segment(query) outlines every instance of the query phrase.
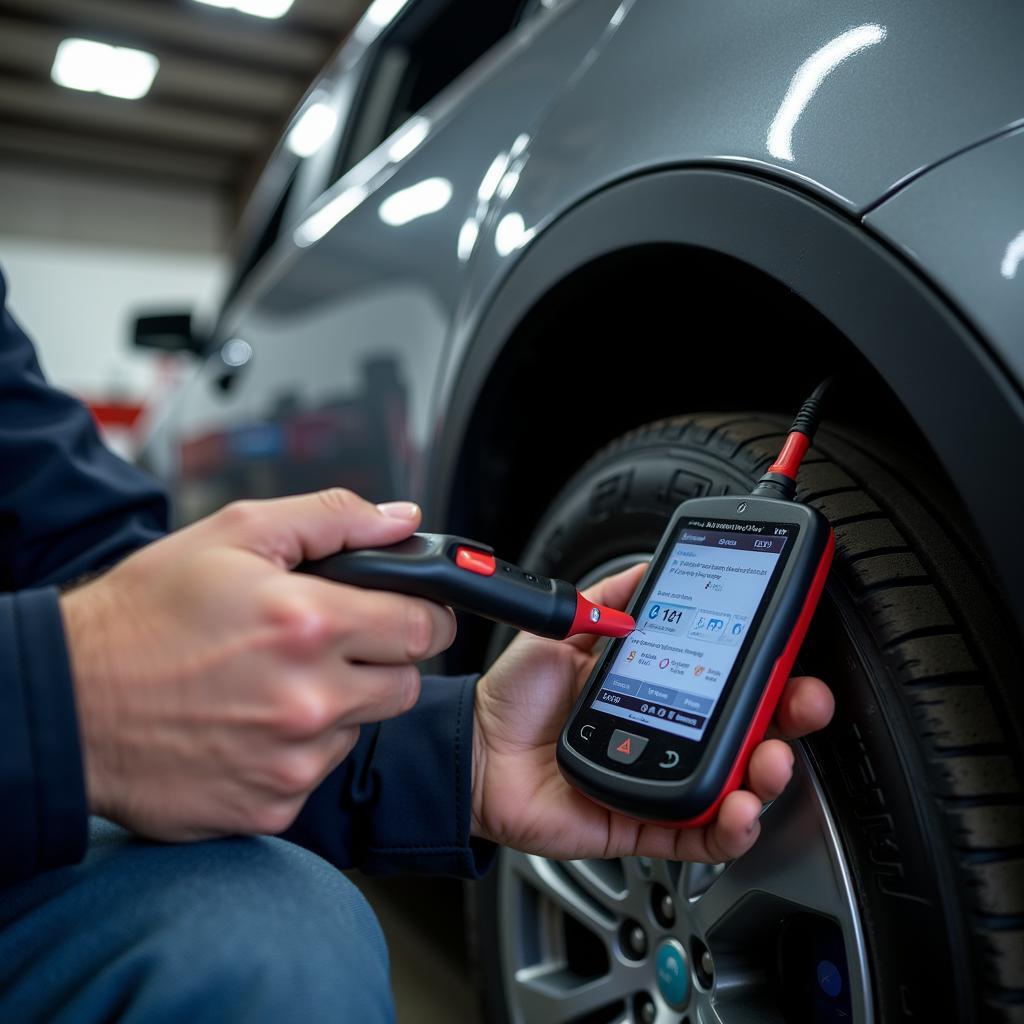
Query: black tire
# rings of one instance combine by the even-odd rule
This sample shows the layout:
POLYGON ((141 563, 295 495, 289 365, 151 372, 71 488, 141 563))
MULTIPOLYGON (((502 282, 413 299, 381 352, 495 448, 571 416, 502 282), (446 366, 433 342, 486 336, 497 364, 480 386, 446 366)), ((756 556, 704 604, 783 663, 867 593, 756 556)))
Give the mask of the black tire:
MULTIPOLYGON (((966 542, 954 499, 862 438, 823 428, 800 473, 798 496, 819 508, 835 526, 838 550, 827 590, 801 657, 801 668, 826 678, 837 696, 834 724, 807 743, 853 875, 868 952, 877 1021, 1024 1021, 1024 811, 1021 804, 1022 722, 1017 645, 976 551, 966 542)), ((625 552, 651 550, 675 504, 691 496, 746 491, 779 449, 786 423, 768 414, 719 414, 661 421, 630 432, 594 457, 565 487, 522 555, 523 564, 572 579, 625 552)), ((477 891, 475 921, 488 1019, 507 1021, 500 966, 495 872, 477 891)))

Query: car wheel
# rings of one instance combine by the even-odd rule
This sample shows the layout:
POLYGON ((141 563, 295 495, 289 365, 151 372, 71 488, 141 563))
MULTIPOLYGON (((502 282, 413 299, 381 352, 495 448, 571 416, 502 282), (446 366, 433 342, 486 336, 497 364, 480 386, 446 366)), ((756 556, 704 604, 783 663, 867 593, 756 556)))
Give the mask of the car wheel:
MULTIPOLYGON (((1024 1020, 1024 814, 1021 807, 1019 660, 996 595, 956 511, 955 497, 869 440, 823 428, 800 473, 798 496, 822 510, 836 529, 837 553, 829 584, 801 655, 800 670, 826 678, 838 701, 831 727, 799 744, 793 785, 762 813, 762 835, 751 852, 728 865, 681 864, 637 858, 557 862, 508 850, 472 897, 471 911, 487 1016, 497 1024, 816 1022, 1024 1020)), ((599 453, 567 484, 536 531, 521 560, 545 573, 589 583, 650 553, 675 505, 691 496, 745 492, 768 465, 784 437, 785 422, 764 414, 727 414, 665 420, 633 431, 599 453)), ((494 654, 510 636, 495 636, 494 654)))

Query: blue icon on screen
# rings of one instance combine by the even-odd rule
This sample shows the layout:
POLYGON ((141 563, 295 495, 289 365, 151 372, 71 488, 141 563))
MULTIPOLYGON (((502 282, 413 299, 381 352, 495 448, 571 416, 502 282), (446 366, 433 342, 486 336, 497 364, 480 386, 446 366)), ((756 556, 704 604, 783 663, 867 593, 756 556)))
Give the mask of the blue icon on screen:
POLYGON ((734 636, 738 636, 742 631, 743 628, 741 623, 737 622, 733 626, 731 631, 734 636))

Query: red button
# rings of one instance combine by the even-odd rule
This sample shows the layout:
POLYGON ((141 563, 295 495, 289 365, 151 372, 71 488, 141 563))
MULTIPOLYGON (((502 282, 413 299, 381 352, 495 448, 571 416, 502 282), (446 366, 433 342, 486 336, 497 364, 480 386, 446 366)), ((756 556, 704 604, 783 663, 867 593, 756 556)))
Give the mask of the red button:
POLYGON ((495 556, 465 547, 459 547, 456 552, 456 564, 461 568, 485 576, 492 576, 496 569, 495 556))

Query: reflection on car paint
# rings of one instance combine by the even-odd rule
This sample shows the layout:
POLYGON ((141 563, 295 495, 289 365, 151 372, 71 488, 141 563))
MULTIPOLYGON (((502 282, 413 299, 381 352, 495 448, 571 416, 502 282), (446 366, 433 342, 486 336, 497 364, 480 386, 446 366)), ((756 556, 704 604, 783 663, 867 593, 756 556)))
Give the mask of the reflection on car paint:
POLYGON ((768 152, 778 160, 793 161, 792 140, 796 123, 827 76, 854 55, 883 41, 886 36, 886 28, 875 24, 865 24, 846 31, 817 50, 799 67, 769 128, 766 141, 768 152))

